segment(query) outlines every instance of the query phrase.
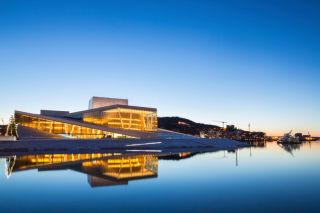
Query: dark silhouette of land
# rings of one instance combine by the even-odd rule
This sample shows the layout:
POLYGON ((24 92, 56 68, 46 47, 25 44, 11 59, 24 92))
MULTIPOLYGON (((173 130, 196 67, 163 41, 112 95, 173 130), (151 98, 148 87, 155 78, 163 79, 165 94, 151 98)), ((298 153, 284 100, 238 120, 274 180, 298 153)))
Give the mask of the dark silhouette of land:
POLYGON ((201 132, 208 132, 212 130, 221 130, 222 128, 218 126, 214 125, 199 123, 197 123, 188 119, 179 117, 158 117, 158 128, 160 128, 177 132, 186 134, 195 135, 199 136, 201 132))
POLYGON ((262 141, 269 140, 264 132, 252 132, 244 130, 237 128, 233 125, 228 125, 224 128, 214 125, 208 124, 198 123, 185 118, 177 117, 158 117, 158 128, 164 129, 176 132, 187 134, 204 138, 226 138, 234 140, 243 141, 262 141))

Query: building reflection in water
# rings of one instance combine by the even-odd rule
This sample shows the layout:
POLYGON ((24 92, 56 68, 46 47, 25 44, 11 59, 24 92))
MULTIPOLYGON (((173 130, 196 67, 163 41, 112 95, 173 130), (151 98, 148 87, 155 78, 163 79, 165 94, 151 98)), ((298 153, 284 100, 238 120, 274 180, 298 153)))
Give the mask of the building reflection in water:
POLYGON ((294 150, 299 150, 302 144, 278 144, 278 145, 293 156, 294 156, 293 153, 294 150))
POLYGON ((128 181, 135 179, 152 178, 157 177, 158 171, 158 156, 149 154, 133 155, 126 156, 119 154, 98 154, 95 153, 91 154, 48 154, 36 155, 14 156, 6 159, 6 174, 8 177, 13 173, 20 171, 23 171, 31 169, 38 169, 38 171, 59 170, 68 169, 87 174, 89 183, 92 187, 128 184, 128 181))

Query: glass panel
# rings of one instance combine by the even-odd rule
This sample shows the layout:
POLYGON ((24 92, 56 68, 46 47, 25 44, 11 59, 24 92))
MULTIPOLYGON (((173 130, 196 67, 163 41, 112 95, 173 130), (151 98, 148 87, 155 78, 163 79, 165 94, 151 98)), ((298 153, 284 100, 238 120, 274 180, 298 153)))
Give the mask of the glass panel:
POLYGON ((129 137, 124 135, 118 134, 113 134, 110 132, 84 127, 79 126, 60 122, 47 119, 41 119, 34 117, 22 114, 20 114, 16 113, 15 118, 16 116, 16 122, 23 126, 31 127, 32 128, 45 132, 54 134, 58 134, 64 136, 73 138, 86 139, 96 139, 103 138, 120 137, 118 138, 129 137))
POLYGON ((156 112, 152 111, 136 109, 120 108, 115 109, 107 110, 103 112, 92 112, 84 113, 84 117, 83 119, 85 122, 117 128, 127 129, 143 131, 153 131, 157 130, 157 116, 156 112))

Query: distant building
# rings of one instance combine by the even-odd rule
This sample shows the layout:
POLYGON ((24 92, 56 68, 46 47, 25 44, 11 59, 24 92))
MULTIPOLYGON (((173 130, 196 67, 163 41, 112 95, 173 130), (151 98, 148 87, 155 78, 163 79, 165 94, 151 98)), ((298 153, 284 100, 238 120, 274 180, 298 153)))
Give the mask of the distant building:
POLYGON ((295 139, 296 137, 300 142, 303 138, 303 134, 301 133, 296 133, 295 135, 295 139))

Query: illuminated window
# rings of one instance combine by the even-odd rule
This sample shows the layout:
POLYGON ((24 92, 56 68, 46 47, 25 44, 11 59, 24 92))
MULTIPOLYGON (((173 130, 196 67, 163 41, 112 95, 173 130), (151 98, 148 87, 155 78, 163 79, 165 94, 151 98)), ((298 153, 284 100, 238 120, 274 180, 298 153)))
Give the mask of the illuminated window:
POLYGON ((153 131, 157 130, 157 115, 155 111, 151 111, 138 109, 133 109, 118 107, 118 108, 102 111, 98 111, 88 112, 84 113, 83 119, 85 122, 108 126, 110 127, 134 130, 147 131, 153 131))

